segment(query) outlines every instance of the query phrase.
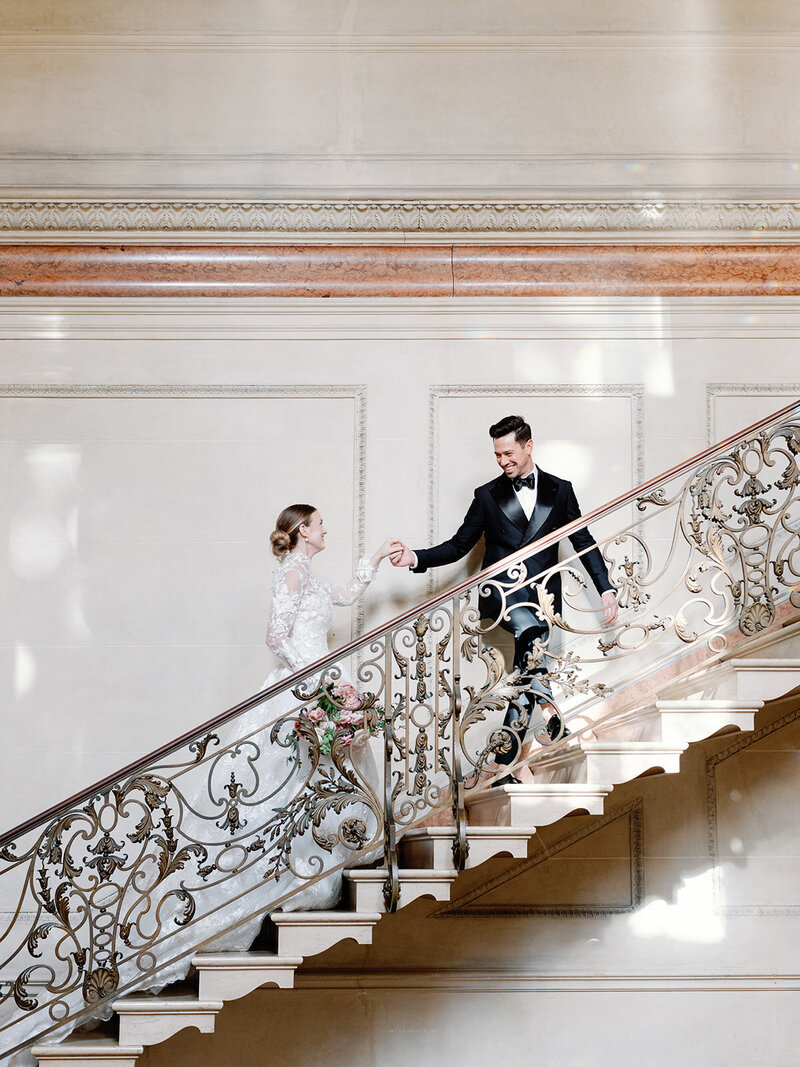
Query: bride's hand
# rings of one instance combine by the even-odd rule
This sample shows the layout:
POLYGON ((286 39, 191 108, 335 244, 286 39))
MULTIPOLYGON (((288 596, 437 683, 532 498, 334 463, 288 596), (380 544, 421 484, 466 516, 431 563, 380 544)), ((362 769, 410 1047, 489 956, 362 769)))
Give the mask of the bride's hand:
POLYGON ((377 568, 382 560, 398 552, 403 546, 395 539, 390 538, 385 541, 375 552, 371 558, 371 563, 374 568, 377 568))

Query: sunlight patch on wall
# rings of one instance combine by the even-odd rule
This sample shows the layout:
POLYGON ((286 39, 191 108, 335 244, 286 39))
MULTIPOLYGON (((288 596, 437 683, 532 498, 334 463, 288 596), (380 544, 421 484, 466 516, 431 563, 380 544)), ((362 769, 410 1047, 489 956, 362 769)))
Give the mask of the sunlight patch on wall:
POLYGON ((675 905, 663 900, 655 900, 638 910, 629 920, 632 932, 643 938, 666 938, 699 944, 718 943, 724 939, 725 929, 723 919, 717 912, 714 901, 713 871, 709 870, 699 875, 684 879, 682 887, 677 891, 675 905))

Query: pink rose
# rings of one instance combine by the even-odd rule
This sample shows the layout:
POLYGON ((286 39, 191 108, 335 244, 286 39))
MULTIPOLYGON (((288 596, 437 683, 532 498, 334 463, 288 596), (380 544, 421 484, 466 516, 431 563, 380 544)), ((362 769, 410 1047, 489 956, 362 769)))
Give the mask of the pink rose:
POLYGON ((355 709, 360 707, 361 703, 361 697, 355 687, 348 683, 342 683, 335 689, 336 702, 346 709, 355 709))
POLYGON ((314 708, 307 709, 305 713, 307 718, 312 722, 319 723, 324 719, 324 713, 322 709, 316 707, 314 708))

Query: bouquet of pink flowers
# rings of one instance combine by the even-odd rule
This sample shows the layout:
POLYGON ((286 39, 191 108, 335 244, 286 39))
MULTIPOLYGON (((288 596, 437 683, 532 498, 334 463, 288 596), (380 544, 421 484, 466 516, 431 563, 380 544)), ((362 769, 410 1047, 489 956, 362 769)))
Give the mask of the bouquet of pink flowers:
POLYGON ((291 739, 295 759, 299 766, 298 738, 303 737, 309 738, 310 730, 318 737, 321 754, 329 755, 336 740, 340 739, 343 747, 349 747, 358 732, 366 729, 371 737, 385 727, 385 708, 376 702, 375 694, 369 692, 361 693, 352 684, 345 682, 334 683, 328 682, 318 689, 316 704, 304 707, 294 724, 294 733, 291 739), (367 723, 366 713, 368 709, 372 712, 367 723))

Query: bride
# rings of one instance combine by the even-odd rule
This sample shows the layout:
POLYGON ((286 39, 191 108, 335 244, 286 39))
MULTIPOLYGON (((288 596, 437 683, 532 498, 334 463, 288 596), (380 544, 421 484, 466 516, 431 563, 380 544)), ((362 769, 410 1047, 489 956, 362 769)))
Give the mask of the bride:
MULTIPOLYGON (((0 1056, 33 1040, 57 1042, 76 1027, 110 1017, 114 998, 138 990, 155 990, 185 976, 196 951, 247 949, 258 934, 264 915, 277 909, 325 909, 340 897, 343 864, 374 859, 363 847, 380 840, 380 793, 363 723, 371 695, 359 694, 338 663, 289 691, 281 692, 233 718, 222 727, 120 783, 94 808, 64 816, 46 829, 44 838, 61 843, 65 828, 77 824, 63 853, 58 893, 70 904, 54 924, 49 896, 38 904, 46 932, 30 936, 30 982, 46 982, 49 995, 35 994, 31 1007, 20 1012, 7 997, 0 1008, 0 1056), (337 724, 327 726, 340 740, 321 747, 315 730, 324 706, 337 724), (103 915, 93 934, 87 919, 100 905, 103 915), (67 953, 82 961, 77 973, 67 953), (70 915, 84 916, 76 926, 70 915)), ((344 585, 327 584, 313 572, 312 558, 325 548, 326 529, 319 511, 310 505, 294 504, 282 510, 270 539, 277 559, 266 642, 282 663, 264 682, 265 689, 327 655, 334 605, 349 605, 365 592, 382 560, 397 551, 397 543, 387 539, 371 556, 359 559, 353 579, 344 585)), ((50 887, 56 872, 48 866, 48 846, 39 846, 31 883, 50 887)), ((29 1053, 21 1052, 11 1063, 33 1063, 29 1053)))

